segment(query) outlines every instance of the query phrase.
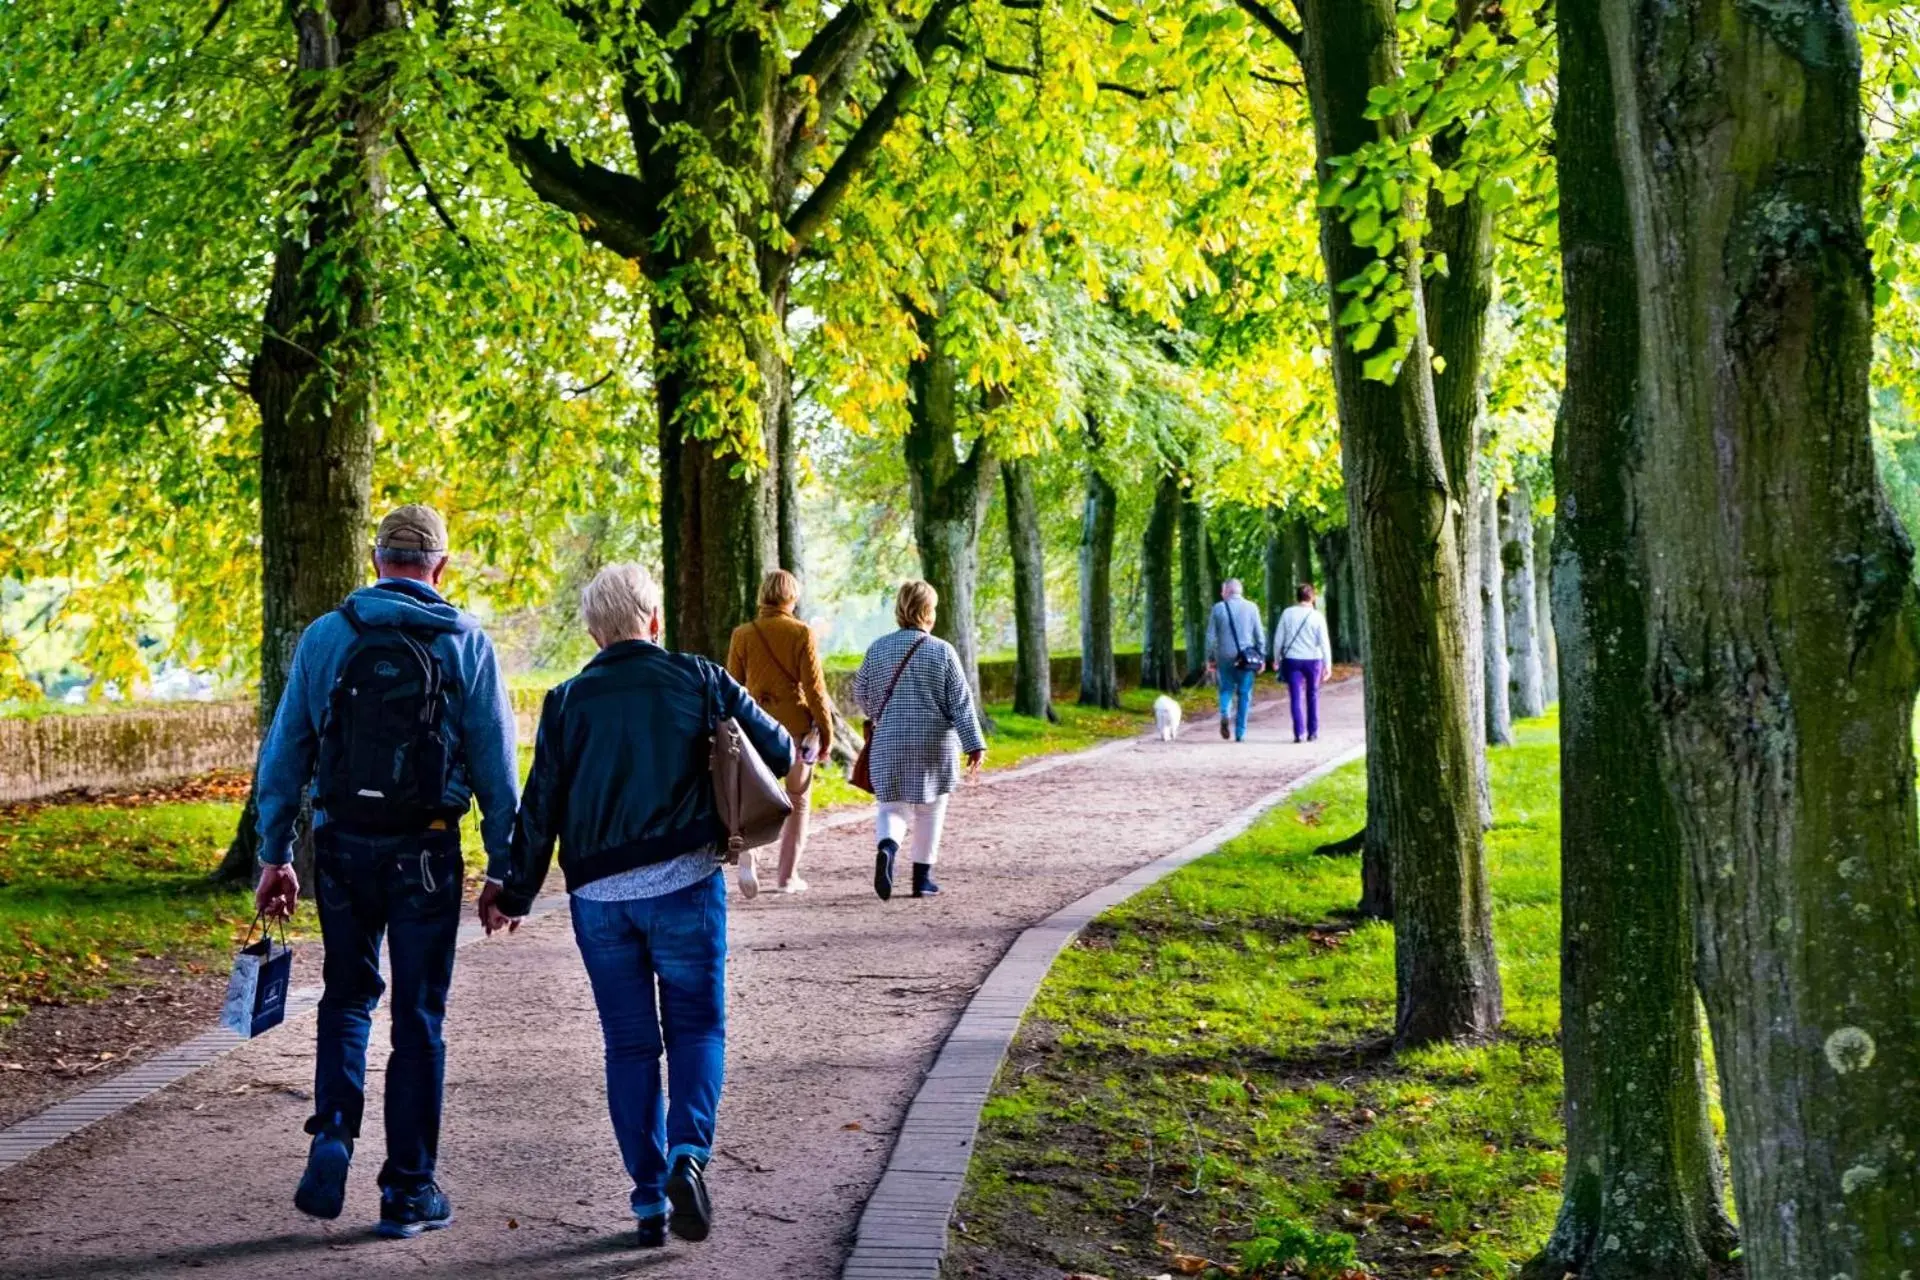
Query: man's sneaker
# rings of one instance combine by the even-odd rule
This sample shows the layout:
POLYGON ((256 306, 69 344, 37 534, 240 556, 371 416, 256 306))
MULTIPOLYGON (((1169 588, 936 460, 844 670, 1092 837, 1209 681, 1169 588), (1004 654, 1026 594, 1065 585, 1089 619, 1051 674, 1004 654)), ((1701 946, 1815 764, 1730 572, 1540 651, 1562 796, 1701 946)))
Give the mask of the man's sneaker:
POLYGON ((653 1249, 662 1248, 666 1245, 667 1215, 657 1214, 648 1217, 638 1218, 636 1225, 636 1246, 641 1249, 653 1249))
POLYGON ((304 1214, 324 1220, 337 1219, 342 1212, 352 1148, 350 1141, 332 1133, 324 1132, 315 1135, 311 1144, 307 1165, 294 1196, 295 1207, 304 1214))
POLYGON ((390 1187, 383 1189, 380 1220, 375 1229, 378 1235, 399 1239, 413 1238, 425 1232, 446 1227, 453 1221, 453 1212, 447 1196, 433 1183, 429 1182, 426 1186, 410 1192, 402 1192, 390 1187))
POLYGON ((690 1242, 706 1240, 711 1228, 711 1204, 704 1182, 702 1165, 692 1156, 684 1154, 674 1160, 666 1186, 666 1193, 671 1206, 667 1224, 673 1235, 690 1242))
POLYGON ((1220 716, 1219 725, 1220 737, 1224 740, 1229 739, 1231 735, 1229 717, 1224 713, 1220 716))

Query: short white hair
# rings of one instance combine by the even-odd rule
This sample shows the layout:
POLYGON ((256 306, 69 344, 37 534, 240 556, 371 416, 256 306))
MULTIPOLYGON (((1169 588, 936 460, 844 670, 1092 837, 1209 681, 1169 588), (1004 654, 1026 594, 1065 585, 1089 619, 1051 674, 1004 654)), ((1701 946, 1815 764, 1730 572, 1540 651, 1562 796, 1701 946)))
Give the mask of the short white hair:
POLYGON ((608 642, 645 637, 651 620, 659 612, 661 600, 660 588, 650 573, 636 562, 612 563, 601 569, 583 590, 581 598, 582 615, 588 629, 597 639, 608 642))
POLYGON ((1242 595, 1244 589, 1241 580, 1237 578, 1229 578, 1222 583, 1222 594, 1229 597, 1242 595))

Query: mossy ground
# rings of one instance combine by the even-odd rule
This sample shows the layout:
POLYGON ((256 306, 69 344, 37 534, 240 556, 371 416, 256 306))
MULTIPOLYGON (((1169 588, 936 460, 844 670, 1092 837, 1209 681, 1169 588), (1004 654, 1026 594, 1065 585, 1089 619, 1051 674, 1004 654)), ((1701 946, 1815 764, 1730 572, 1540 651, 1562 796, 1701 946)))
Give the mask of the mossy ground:
POLYGON ((1486 1047, 1440 1048, 1396 1058, 1389 1051, 1394 985, 1391 929, 1350 916, 1359 888, 1358 859, 1316 856, 1315 846, 1357 830, 1364 818, 1364 766, 1350 765, 1291 798, 1243 837, 1102 917, 1059 961, 1039 994, 987 1109, 945 1274, 1018 1280, 1076 1272, 1119 1280, 1175 1274, 1332 1279, 1350 1275, 1506 1277, 1543 1242, 1553 1222, 1563 1161, 1558 1047, 1558 824, 1556 728, 1550 719, 1520 726, 1518 745, 1491 753, 1498 820, 1488 842, 1508 1018, 1502 1040, 1486 1047))

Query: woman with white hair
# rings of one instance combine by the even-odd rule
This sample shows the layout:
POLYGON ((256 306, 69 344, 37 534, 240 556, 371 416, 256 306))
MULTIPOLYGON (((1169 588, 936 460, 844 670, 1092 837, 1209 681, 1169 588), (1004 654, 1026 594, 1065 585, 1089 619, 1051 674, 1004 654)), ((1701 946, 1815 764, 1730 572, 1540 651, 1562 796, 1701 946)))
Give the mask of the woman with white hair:
POLYGON ((959 785, 957 752, 965 752, 970 776, 979 772, 987 750, 970 687, 956 651, 947 642, 931 636, 938 598, 934 587, 923 581, 908 581, 898 591, 895 612, 899 629, 872 643, 854 680, 854 697, 870 720, 868 745, 873 791, 878 802, 874 889, 883 901, 891 898, 898 850, 911 829, 912 896, 919 899, 941 892, 933 877, 949 794, 959 785))
POLYGON ((733 717, 774 775, 787 774, 793 760, 793 741, 726 672, 704 658, 662 648, 659 587, 637 564, 614 564, 600 571, 582 594, 586 626, 600 650, 581 672, 546 694, 532 768, 522 799, 507 877, 483 889, 478 908, 487 931, 518 926, 547 877, 557 838, 576 936, 603 1026, 609 1107, 618 1144, 633 1185, 631 1200, 641 1247, 661 1247, 668 1231, 687 1241, 703 1240, 711 1228, 711 1209, 705 1182, 723 1076, 725 1028, 726 889, 719 856, 728 836, 717 815, 709 766, 711 736, 718 718, 733 717), (667 1105, 662 1105, 660 1058, 667 1059, 667 1105))

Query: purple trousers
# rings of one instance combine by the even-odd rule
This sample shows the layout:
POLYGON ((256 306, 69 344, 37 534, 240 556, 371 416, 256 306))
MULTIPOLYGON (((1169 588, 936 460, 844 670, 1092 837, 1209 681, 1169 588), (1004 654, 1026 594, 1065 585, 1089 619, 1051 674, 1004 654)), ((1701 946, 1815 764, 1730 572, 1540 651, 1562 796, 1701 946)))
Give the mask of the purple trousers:
POLYGON ((1318 691, 1320 686, 1321 662, 1317 659, 1301 659, 1283 658, 1279 677, 1288 684, 1293 731, 1296 741, 1303 736, 1318 736, 1318 691))

